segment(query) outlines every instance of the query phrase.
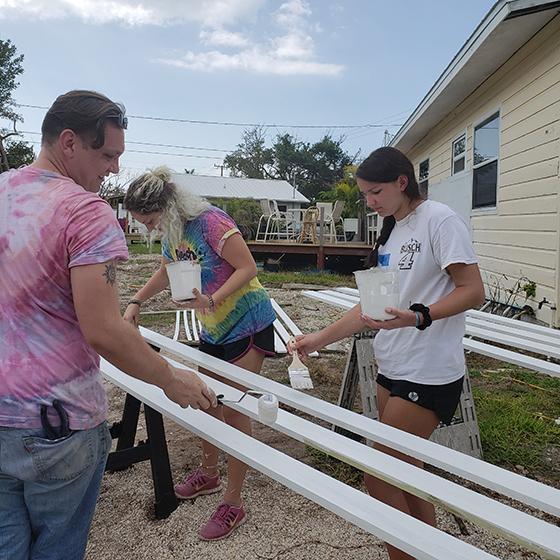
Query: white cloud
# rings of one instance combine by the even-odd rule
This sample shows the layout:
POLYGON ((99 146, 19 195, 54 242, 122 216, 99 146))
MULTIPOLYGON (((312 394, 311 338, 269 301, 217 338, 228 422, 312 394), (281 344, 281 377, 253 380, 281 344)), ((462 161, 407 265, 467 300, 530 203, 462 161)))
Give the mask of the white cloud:
POLYGON ((275 15, 276 22, 280 25, 288 28, 305 27, 306 23, 306 17, 309 17, 312 13, 307 2, 300 0, 290 0, 282 4, 275 15))
POLYGON ((312 13, 309 2, 305 0, 285 0, 271 15, 271 22, 277 26, 278 34, 260 42, 250 41, 246 33, 241 33, 235 29, 241 22, 245 28, 254 21, 267 0, 0 0, 0 19, 54 20, 75 18, 91 24, 105 24, 112 23, 125 26, 168 26, 188 23, 200 25, 201 30, 199 36, 202 46, 210 49, 199 52, 190 50, 180 57, 157 58, 157 62, 192 70, 209 72, 229 69, 263 74, 296 75, 317 75, 336 76, 342 72, 343 66, 319 62, 316 57, 313 35, 321 27, 311 21, 312 13))
POLYGON ((211 72, 230 70, 251 72, 259 74, 286 75, 309 75, 338 76, 343 70, 343 66, 316 61, 315 46, 311 33, 317 31, 317 25, 309 21, 312 15, 308 2, 301 0, 287 0, 273 14, 273 20, 280 29, 280 33, 266 42, 249 45, 246 38, 237 34, 229 34, 223 30, 203 31, 200 36, 207 45, 239 47, 239 53, 226 53, 216 50, 201 52, 188 51, 183 56, 171 58, 159 58, 157 62, 194 71, 211 72), (238 39, 244 41, 243 45, 234 45, 238 39))
POLYGON ((206 27, 217 28, 224 24, 233 24, 253 18, 266 0, 95 0, 0 0, 0 19, 7 18, 43 19, 41 20, 76 18, 93 23, 116 23, 129 26, 150 25, 168 25, 188 22, 199 23, 206 27))
POLYGON ((272 40, 272 44, 274 45, 274 53, 276 57, 287 59, 298 59, 307 60, 312 58, 314 54, 314 43, 312 38, 307 35, 294 33, 278 37, 272 40))
POLYGON ((223 29, 215 29, 213 30, 202 30, 200 34, 200 38, 205 45, 209 45, 231 47, 245 47, 249 45, 249 40, 240 33, 227 31, 223 29))
POLYGON ((209 51, 201 53, 188 52, 179 58, 167 59, 160 59, 156 61, 169 65, 190 70, 208 72, 228 70, 246 71, 260 74, 283 75, 313 75, 338 76, 344 68, 339 65, 322 63, 310 60, 300 60, 292 58, 281 58, 270 52, 261 51, 257 46, 235 54, 228 54, 217 51, 209 51))

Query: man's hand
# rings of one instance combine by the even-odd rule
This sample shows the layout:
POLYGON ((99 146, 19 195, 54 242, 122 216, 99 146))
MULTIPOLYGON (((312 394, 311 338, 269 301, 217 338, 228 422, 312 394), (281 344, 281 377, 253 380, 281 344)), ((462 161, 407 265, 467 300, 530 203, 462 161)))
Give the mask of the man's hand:
POLYGON ((139 323, 140 309, 139 305, 133 304, 129 304, 126 309, 123 315, 124 320, 136 327, 138 327, 139 323))
POLYGON ((185 369, 174 368, 170 366, 172 374, 170 381, 163 389, 167 397, 184 408, 191 407, 195 409, 206 409, 217 406, 217 399, 214 393, 195 373, 185 369))

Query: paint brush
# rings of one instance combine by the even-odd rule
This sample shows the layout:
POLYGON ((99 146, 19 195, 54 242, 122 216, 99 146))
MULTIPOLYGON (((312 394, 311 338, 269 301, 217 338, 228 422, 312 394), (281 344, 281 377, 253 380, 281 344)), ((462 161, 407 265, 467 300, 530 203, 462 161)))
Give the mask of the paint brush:
POLYGON ((292 356, 292 361, 288 368, 291 387, 295 389, 312 389, 313 385, 308 369, 299 357, 297 349, 295 346, 295 340, 293 337, 290 341, 291 348, 293 349, 292 356))

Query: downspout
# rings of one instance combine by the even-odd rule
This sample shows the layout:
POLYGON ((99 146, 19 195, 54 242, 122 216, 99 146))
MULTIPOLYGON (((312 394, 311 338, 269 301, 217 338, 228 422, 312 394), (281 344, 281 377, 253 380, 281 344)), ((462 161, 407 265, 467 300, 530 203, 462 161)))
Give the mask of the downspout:
POLYGON ((556 228, 557 244, 556 255, 555 278, 555 301, 550 311, 551 315, 550 326, 555 327, 558 325, 559 311, 558 306, 559 308, 558 302, 560 302, 560 148, 557 159, 557 211, 556 228))

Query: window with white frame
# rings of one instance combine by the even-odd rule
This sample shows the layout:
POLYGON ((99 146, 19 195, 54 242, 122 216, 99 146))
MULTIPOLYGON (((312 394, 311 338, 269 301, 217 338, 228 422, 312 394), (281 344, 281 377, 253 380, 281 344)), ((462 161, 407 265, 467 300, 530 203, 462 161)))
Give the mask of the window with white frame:
POLYGON ((429 158, 426 159, 419 164, 419 174, 418 172, 419 188, 420 194, 427 199, 428 193, 429 171, 429 158))
POLYGON ((496 206, 497 196, 497 181, 499 146, 499 111, 475 127, 474 131, 473 150, 473 199, 472 204, 473 208, 478 208, 492 206, 496 206))
POLYGON ((463 134, 452 143, 452 173, 453 175, 462 171, 465 169, 466 153, 466 136, 467 135, 463 134))

